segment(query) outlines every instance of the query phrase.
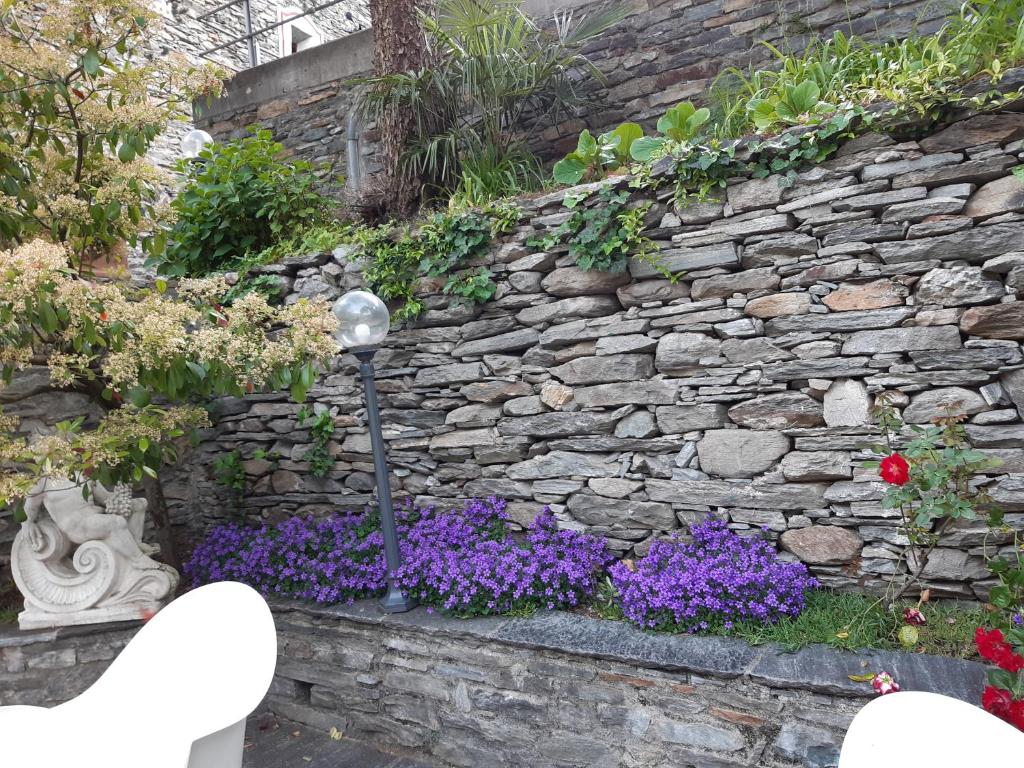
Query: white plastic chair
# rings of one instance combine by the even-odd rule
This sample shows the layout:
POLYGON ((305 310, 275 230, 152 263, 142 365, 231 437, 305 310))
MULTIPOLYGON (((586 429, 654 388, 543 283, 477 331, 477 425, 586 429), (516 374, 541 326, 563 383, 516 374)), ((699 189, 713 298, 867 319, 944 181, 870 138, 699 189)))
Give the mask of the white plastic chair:
POLYGON ((260 704, 270 685, 276 665, 277 643, 272 614, 261 596, 245 584, 226 582, 204 586, 179 598, 158 613, 135 636, 96 683, 77 698, 51 709, 20 706, 0 707, 0 741, 3 765, 24 768, 241 768, 246 717, 260 704))
POLYGON ((965 768, 977 766, 1018 766, 1024 751, 1024 733, 980 708, 956 699, 928 692, 909 691, 889 694, 873 700, 856 715, 844 739, 838 768, 905 768, 909 766, 926 766, 930 768, 965 768))

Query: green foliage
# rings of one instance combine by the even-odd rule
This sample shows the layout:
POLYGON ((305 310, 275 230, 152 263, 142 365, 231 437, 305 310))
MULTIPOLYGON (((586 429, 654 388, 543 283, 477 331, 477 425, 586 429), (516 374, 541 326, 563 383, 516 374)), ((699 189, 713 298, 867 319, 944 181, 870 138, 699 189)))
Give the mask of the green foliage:
POLYGON ((281 278, 275 275, 260 274, 256 275, 242 274, 236 284, 231 286, 221 299, 221 304, 230 305, 239 299, 253 292, 261 293, 270 303, 278 303, 283 297, 283 287, 281 278))
POLYGON ((246 490, 246 476, 240 451, 237 449, 221 454, 215 457, 212 465, 215 482, 229 489, 231 493, 233 505, 237 511, 246 490))
POLYGON ((738 136, 753 130, 768 131, 794 124, 815 123, 846 105, 888 100, 900 109, 923 115, 934 114, 938 108, 960 99, 955 88, 983 73, 997 84, 1009 67, 1024 61, 1024 0, 979 0, 962 4, 937 33, 930 35, 911 34, 899 40, 877 43, 837 32, 829 39, 815 39, 798 55, 767 45, 779 64, 775 70, 727 71, 715 87, 718 136, 738 136))
POLYGON ((252 135, 242 139, 208 146, 201 152, 198 160, 180 161, 178 169, 185 177, 184 185, 171 204, 176 216, 165 255, 157 261, 160 274, 198 276, 234 268, 245 261, 248 254, 258 252, 292 238, 295 232, 326 225, 332 201, 317 190, 318 181, 311 164, 300 160, 287 160, 282 155, 283 145, 274 141, 270 130, 255 130, 252 135))
POLYGON ((573 185, 585 179, 592 180, 600 178, 607 172, 620 168, 628 163, 633 149, 637 143, 643 141, 643 130, 637 123, 625 122, 612 131, 602 134, 595 139, 589 131, 584 128, 578 139, 577 149, 555 164, 553 171, 553 179, 559 183, 573 185))
POLYGON ((302 460, 307 462, 310 467, 310 473, 315 477, 321 478, 327 476, 334 467, 335 462, 329 450, 335 429, 334 420, 329 411, 324 410, 316 414, 303 405, 297 415, 298 426, 304 426, 309 429, 313 444, 302 456, 302 460))
POLYGON ((354 228, 350 223, 331 221, 318 222, 308 226, 301 226, 297 231, 278 240, 272 245, 250 255, 244 260, 245 264, 238 267, 278 263, 286 258, 332 251, 350 238, 354 228))
POLYGON ((429 67, 420 70, 368 78, 360 108, 376 120, 390 110, 410 115, 414 125, 413 135, 402 159, 412 177, 423 179, 429 189, 450 193, 459 188, 465 201, 479 203, 486 192, 508 195, 532 188, 540 182, 536 162, 527 148, 526 140, 592 100, 584 84, 602 76, 579 50, 625 16, 623 11, 554 14, 553 24, 538 25, 514 0, 481 3, 474 0, 441 0, 420 17, 433 58, 429 67))
POLYGON ((710 117, 710 111, 706 108, 696 109, 691 102, 683 102, 669 109, 658 121, 657 129, 663 135, 659 137, 646 137, 638 140, 632 146, 631 155, 636 161, 647 162, 659 155, 669 142, 681 143, 694 141, 710 117))
POLYGON ((415 281, 421 277, 448 277, 442 292, 478 304, 490 299, 497 290, 490 271, 472 263, 485 257, 493 239, 512 230, 519 220, 519 208, 506 201, 494 201, 478 208, 456 208, 430 214, 415 233, 406 228, 397 229, 389 225, 357 230, 354 237, 365 259, 364 277, 370 289, 387 302, 398 305, 392 315, 398 320, 414 317, 421 311, 422 305, 415 292, 415 281))
MULTIPOLYGON (((907 562, 910 578, 904 578, 898 564, 891 585, 897 598, 912 585, 918 582, 932 552, 940 542, 945 531, 954 521, 975 519, 980 511, 990 511, 991 499, 986 489, 975 484, 976 476, 998 467, 1001 461, 971 447, 962 424, 963 416, 953 415, 936 419, 931 426, 904 425, 898 411, 892 404, 885 392, 877 397, 874 410, 886 444, 871 447, 880 456, 901 458, 910 466, 906 482, 889 484, 881 504, 882 508, 899 511, 902 532, 910 543, 900 560, 907 562), (910 439, 897 450, 897 442, 908 430, 910 439)), ((866 468, 880 468, 880 461, 864 462, 866 468)))
POLYGON ((651 203, 630 207, 628 190, 616 190, 610 186, 605 186, 593 195, 565 196, 564 205, 572 211, 572 216, 545 236, 531 239, 530 244, 548 250, 560 244, 569 245, 569 254, 582 269, 617 273, 627 270, 630 257, 651 263, 672 280, 672 275, 661 266, 657 258, 657 248, 651 240, 643 236, 644 218, 651 203))
POLYGON ((1024 165, 1018 165, 1011 169, 1012 174, 1018 179, 1024 182, 1024 165))

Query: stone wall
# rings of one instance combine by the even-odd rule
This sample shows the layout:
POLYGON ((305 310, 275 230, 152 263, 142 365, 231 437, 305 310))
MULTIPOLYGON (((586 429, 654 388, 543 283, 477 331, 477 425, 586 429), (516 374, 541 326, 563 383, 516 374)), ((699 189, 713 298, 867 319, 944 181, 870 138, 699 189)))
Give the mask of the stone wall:
MULTIPOLYGON (((790 655, 770 646, 752 647, 736 639, 646 634, 622 622, 609 622, 569 613, 541 613, 530 618, 448 619, 418 609, 406 615, 384 616, 372 602, 326 611, 286 603, 275 607, 279 647, 278 669, 266 705, 281 717, 410 754, 439 766, 619 767, 780 768, 835 766, 843 736, 853 716, 873 694, 868 684, 852 682, 847 675, 883 669, 892 673, 904 689, 938 692, 977 704, 985 674, 980 664, 920 655, 871 651, 853 654, 814 645, 790 655)), ((98 627, 89 632, 0 634, 0 704, 53 704, 70 698, 90 683, 123 645, 132 630, 98 627)))
MULTIPOLYGON (((1024 114, 975 116, 921 140, 899 143, 874 133, 851 141, 834 159, 801 174, 793 187, 780 186, 779 179, 733 180, 723 200, 675 208, 666 190, 650 209, 648 234, 660 245, 662 262, 682 277, 672 284, 639 262, 621 274, 580 271, 562 250, 535 252, 525 241, 565 220, 561 191, 523 201, 522 225, 484 259, 499 285, 496 299, 482 306, 453 305, 441 294, 426 296, 427 309, 414 324, 391 333, 378 359, 383 417, 395 491, 429 504, 452 505, 472 496, 504 495, 514 521, 524 525, 547 503, 566 525, 599 533, 619 555, 642 555, 652 541, 710 513, 727 518, 737 531, 764 527, 829 586, 877 588, 891 572, 904 543, 897 512, 880 507, 885 484, 860 464, 877 435, 869 410, 877 393, 890 392, 909 423, 922 425, 951 408, 968 416, 967 432, 975 446, 1004 464, 983 482, 1014 525, 1024 523, 1024 362, 1020 342, 1024 335, 1024 185, 1009 172, 1024 154, 1024 114)), ((236 448, 246 460, 249 487, 240 511, 253 517, 359 508, 369 501, 374 478, 355 359, 345 356, 310 393, 317 407, 335 415, 334 468, 325 478, 312 477, 303 458, 311 440, 283 393, 218 403, 218 422, 197 456, 169 485, 178 524, 200 529, 231 514, 227 493, 211 480, 213 457, 236 448)), ((943 595, 984 597, 988 584, 981 553, 988 532, 980 521, 958 523, 929 562, 926 574, 943 595)), ((290 296, 336 296, 359 283, 358 267, 344 249, 265 268, 283 276, 290 296)))
MULTIPOLYGON (((696 0, 692 2, 666 2, 662 0, 629 0, 620 4, 628 12, 625 20, 584 49, 602 75, 603 83, 592 82, 593 107, 556 125, 541 126, 533 147, 546 160, 574 149, 580 129, 605 130, 625 120, 638 120, 650 130, 663 111, 681 100, 706 101, 715 77, 731 67, 769 66, 773 57, 764 42, 782 49, 800 50, 814 37, 829 36, 837 29, 879 39, 904 36, 915 29, 925 33, 936 30, 952 4, 927 0, 844 0, 760 2, 756 0, 696 0)), ((351 80, 369 74, 372 58, 372 31, 317 48, 307 58, 318 60, 314 68, 297 60, 274 62, 239 76, 227 97, 200 109, 199 123, 221 140, 242 135, 250 124, 265 125, 298 156, 344 172, 346 164, 345 132, 355 95, 351 80), (301 67, 303 78, 293 75, 301 67)), ((539 19, 550 19, 554 10, 569 7, 574 14, 586 13, 603 4, 579 0, 525 0, 524 7, 539 19)), ((373 125, 362 136, 361 158, 367 173, 378 171, 373 125)))

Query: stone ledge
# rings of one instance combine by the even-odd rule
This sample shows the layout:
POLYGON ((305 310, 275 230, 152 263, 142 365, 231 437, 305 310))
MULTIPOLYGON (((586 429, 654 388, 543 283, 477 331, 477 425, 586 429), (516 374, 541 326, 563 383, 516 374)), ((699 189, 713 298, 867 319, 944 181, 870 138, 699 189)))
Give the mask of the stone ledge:
POLYGON ((52 643, 66 639, 91 636, 140 628, 144 623, 141 619, 137 620, 53 628, 23 631, 19 630, 16 624, 0 626, 0 648, 29 646, 44 643, 52 643))
POLYGON ((985 679, 985 666, 976 662, 929 655, 868 649, 856 652, 838 650, 825 645, 812 645, 791 653, 775 645, 752 646, 742 640, 724 637, 683 635, 645 632, 625 622, 598 619, 561 611, 540 612, 526 619, 505 617, 456 619, 429 612, 422 607, 405 614, 385 614, 374 599, 330 607, 278 600, 270 602, 276 615, 296 611, 321 620, 328 619, 423 632, 433 636, 454 636, 620 662, 646 668, 683 672, 724 679, 744 677, 772 688, 804 690, 808 692, 870 698, 876 695, 868 685, 851 681, 849 675, 886 670, 892 674, 904 690, 927 691, 946 695, 974 704, 979 703, 985 679))

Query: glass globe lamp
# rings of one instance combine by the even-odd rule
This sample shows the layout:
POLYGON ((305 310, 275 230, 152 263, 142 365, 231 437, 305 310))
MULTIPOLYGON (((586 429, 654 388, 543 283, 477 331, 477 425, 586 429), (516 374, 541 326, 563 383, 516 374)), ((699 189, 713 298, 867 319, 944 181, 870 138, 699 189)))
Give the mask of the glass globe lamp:
POLYGON ((181 140, 180 145, 180 150, 183 157, 190 159, 198 158, 199 154, 205 147, 213 142, 212 136, 205 131, 198 129, 193 129, 186 134, 181 140))
POLYGON ((333 304, 332 311, 339 322, 339 326, 334 337, 344 349, 354 349, 378 346, 384 339, 390 328, 390 313, 382 300, 368 291, 356 290, 345 294, 333 304))

